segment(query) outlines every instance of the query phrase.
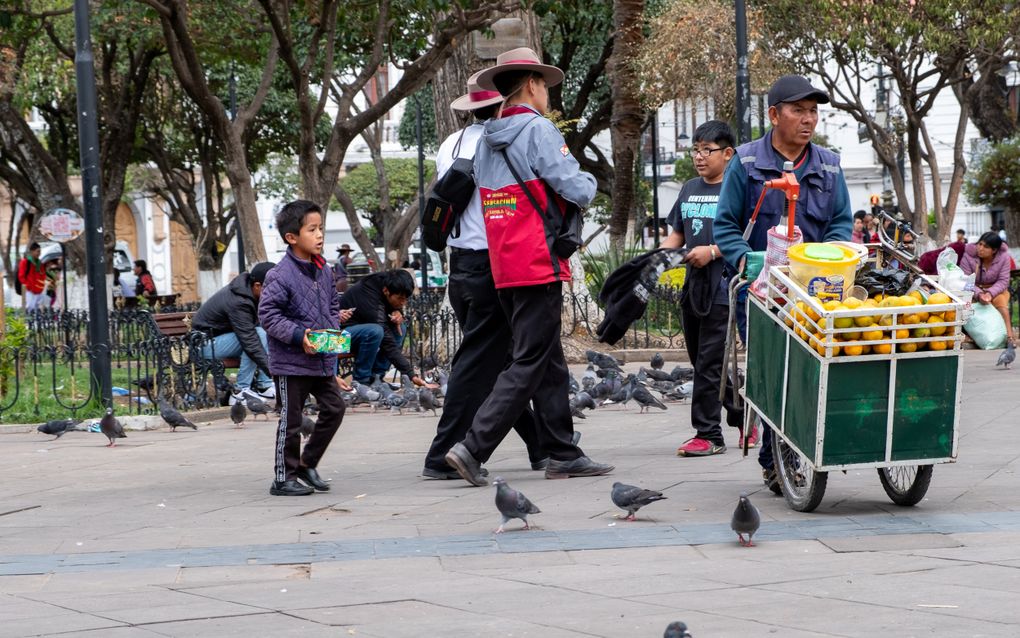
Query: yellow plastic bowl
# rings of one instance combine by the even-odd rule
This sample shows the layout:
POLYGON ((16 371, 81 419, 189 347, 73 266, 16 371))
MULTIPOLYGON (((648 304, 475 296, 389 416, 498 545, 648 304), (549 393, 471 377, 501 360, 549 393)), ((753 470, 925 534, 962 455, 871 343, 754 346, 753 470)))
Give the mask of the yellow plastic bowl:
POLYGON ((826 301, 831 299, 842 300, 854 282, 856 272, 861 260, 861 254, 845 246, 834 243, 802 243, 791 247, 788 252, 791 276, 804 287, 808 294, 826 301))

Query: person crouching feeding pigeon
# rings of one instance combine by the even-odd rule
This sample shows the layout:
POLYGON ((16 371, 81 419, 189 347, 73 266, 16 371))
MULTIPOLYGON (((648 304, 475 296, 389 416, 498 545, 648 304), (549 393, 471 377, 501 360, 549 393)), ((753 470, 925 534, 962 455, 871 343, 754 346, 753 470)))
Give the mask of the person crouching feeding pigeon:
MULTIPOLYGON (((686 245, 688 251, 685 261, 687 270, 681 297, 681 315, 686 345, 694 372, 690 419, 697 434, 682 444, 677 451, 678 456, 708 456, 725 452, 726 448, 720 423, 722 404, 719 398, 728 318, 728 280, 724 273, 725 265, 718 247, 714 244, 713 225, 724 171, 727 163, 734 154, 735 138, 729 124, 712 119, 698 127, 694 135, 691 153, 698 176, 685 183, 668 218, 672 231, 662 243, 661 248, 679 248, 686 245)), ((726 391, 727 424, 741 429, 743 422, 743 411, 734 407, 732 391, 726 391)), ((749 435, 748 446, 753 448, 757 443, 758 435, 756 427, 749 435)))
POLYGON ((317 473, 316 467, 343 419, 345 408, 339 389, 350 391, 350 386, 337 376, 337 354, 317 354, 307 335, 314 329, 340 329, 340 308, 332 271, 321 254, 323 239, 323 216, 320 208, 313 202, 298 200, 287 204, 276 214, 276 224, 283 239, 289 246, 283 259, 266 276, 259 305, 259 319, 268 336, 270 373, 277 378, 282 403, 275 448, 275 476, 270 491, 272 495, 291 496, 312 494, 313 490, 327 491, 331 488, 317 473), (314 396, 320 409, 314 430, 301 452, 302 409, 309 394, 314 396))
POLYGON ((473 161, 488 242, 490 265, 500 304, 509 320, 512 337, 511 360, 497 378, 491 393, 479 409, 463 442, 455 444, 445 457, 448 464, 472 485, 484 485, 479 459, 487 459, 531 401, 537 418, 539 444, 549 455, 545 478, 604 475, 615 468, 592 461, 572 442, 573 426, 568 399, 569 375, 561 344, 562 282, 571 280, 566 246, 557 250, 554 232, 545 230, 565 218, 569 203, 584 208, 595 197, 595 177, 580 170, 555 125, 542 115, 548 110, 548 86, 562 82, 563 71, 540 63, 536 52, 523 47, 499 55, 495 66, 480 73, 475 80, 483 90, 498 90, 506 102, 497 118, 487 121, 473 161))

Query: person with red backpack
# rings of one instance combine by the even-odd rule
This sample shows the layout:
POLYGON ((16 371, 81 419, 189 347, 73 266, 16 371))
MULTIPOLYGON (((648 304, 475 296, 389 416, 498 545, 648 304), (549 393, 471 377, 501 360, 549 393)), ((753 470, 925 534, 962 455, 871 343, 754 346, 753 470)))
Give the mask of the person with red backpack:
POLYGON ((49 297, 45 294, 46 280, 46 273, 40 261, 41 248, 38 242, 33 242, 19 264, 18 271, 18 281, 21 286, 26 302, 26 310, 31 312, 49 305, 49 297))

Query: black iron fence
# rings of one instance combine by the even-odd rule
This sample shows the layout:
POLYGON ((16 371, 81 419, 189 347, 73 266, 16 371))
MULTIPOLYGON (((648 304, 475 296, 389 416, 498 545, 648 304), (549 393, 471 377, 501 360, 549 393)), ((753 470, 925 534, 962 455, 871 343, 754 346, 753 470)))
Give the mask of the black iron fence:
MULTIPOLYGON (((215 406, 224 400, 228 373, 215 356, 209 361, 202 355, 207 342, 204 335, 192 332, 178 337, 161 334, 156 321, 158 311, 138 309, 117 309, 110 312, 110 345, 103 349, 88 342, 88 311, 42 312, 25 315, 18 312, 8 312, 6 330, 0 343, 0 419, 8 422, 101 415, 98 399, 93 394, 89 363, 94 357, 109 357, 113 371, 114 400, 120 413, 155 413, 155 397, 166 397, 180 407, 191 408, 215 406)), ((404 349, 415 366, 448 365, 463 337, 453 309, 445 301, 445 292, 431 291, 415 296, 405 310, 407 328, 404 349)), ((614 348, 649 348, 666 349, 683 347, 683 335, 676 298, 653 299, 643 316, 614 348)), ((595 345, 597 328, 605 313, 589 295, 565 294, 562 334, 595 345)), ((196 310, 197 305, 189 307, 163 307, 163 313, 196 310)))

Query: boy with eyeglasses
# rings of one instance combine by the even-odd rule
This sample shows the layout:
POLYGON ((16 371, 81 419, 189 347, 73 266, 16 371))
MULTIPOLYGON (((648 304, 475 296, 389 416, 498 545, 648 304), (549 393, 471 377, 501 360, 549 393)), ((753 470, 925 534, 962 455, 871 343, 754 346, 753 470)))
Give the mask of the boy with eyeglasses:
MULTIPOLYGON (((681 297, 681 314, 686 345, 694 370, 691 418, 696 434, 677 449, 678 456, 708 456, 723 453, 726 449, 721 424, 721 413, 723 405, 719 398, 728 316, 728 278, 725 273, 725 265, 718 247, 714 242, 713 229, 715 214, 726 166, 734 154, 735 138, 729 124, 712 119, 698 127, 693 138, 694 147, 690 151, 698 176, 685 183, 668 218, 669 225, 673 230, 662 244, 664 248, 687 247, 689 251, 685 259, 687 271, 681 297)), ((743 422, 743 412, 732 405, 732 392, 726 392, 727 424, 740 429, 743 422)), ((750 434, 749 447, 757 444, 758 434, 756 429, 750 434)))

